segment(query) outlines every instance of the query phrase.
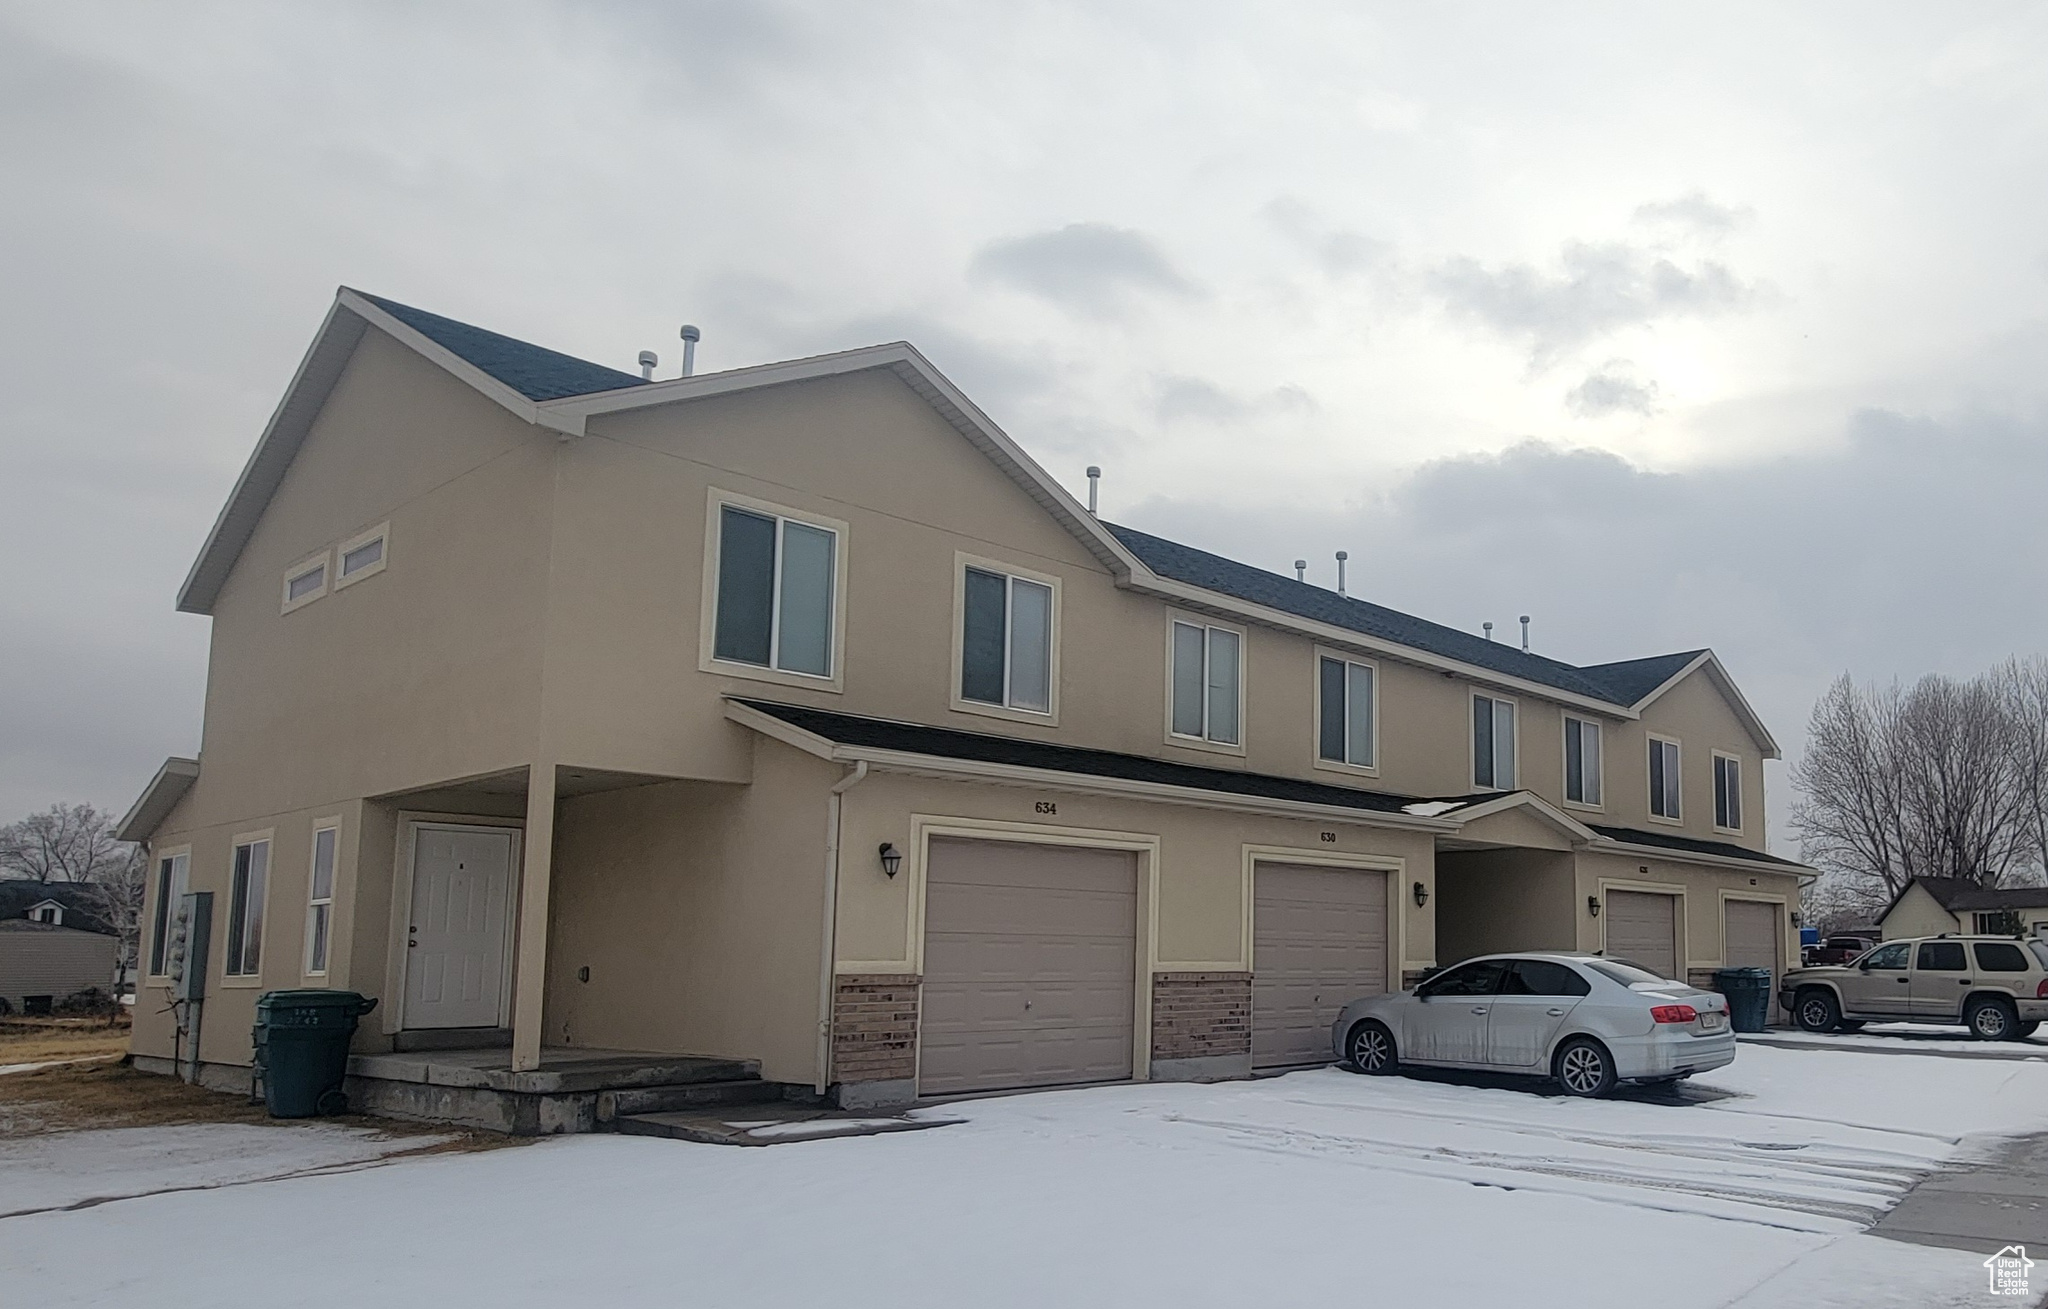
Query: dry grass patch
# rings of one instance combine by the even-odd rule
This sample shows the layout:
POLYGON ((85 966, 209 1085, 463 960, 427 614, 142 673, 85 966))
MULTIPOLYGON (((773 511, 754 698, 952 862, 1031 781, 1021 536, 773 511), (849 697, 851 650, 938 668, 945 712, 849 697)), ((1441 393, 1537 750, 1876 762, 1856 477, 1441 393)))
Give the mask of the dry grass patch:
POLYGON ((50 1019, 0 1019, 0 1066, 70 1059, 126 1055, 129 1044, 129 1030, 126 1024, 112 1025, 96 1020, 50 1019))

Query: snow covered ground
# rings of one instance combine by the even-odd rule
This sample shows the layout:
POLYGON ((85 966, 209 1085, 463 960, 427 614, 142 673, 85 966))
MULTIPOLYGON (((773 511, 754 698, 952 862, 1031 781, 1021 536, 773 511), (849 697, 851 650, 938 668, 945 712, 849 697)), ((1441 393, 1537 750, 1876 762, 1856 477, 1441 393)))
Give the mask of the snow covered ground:
POLYGON ((1899 1050, 1998 1059, 2033 1057, 2048 1059, 2048 1029, 2022 1040, 1989 1042, 1973 1038, 1964 1027, 1894 1023, 1871 1023, 1857 1032, 1816 1034, 1785 1028, 1744 1035, 1741 1040, 1768 1043, 1821 1043, 1845 1049, 1899 1050))
MULTIPOLYGON (((1713 1307, 1983 1305, 1986 1255, 1907 1246, 1860 1233, 1926 1169, 1995 1151, 1996 1135, 2048 1130, 2048 1064, 1745 1046, 1734 1065, 1698 1079, 1685 1096, 1578 1103, 1507 1085, 1356 1077, 1333 1069, 1217 1086, 1131 1086, 1002 1098, 945 1106, 967 1122, 930 1131, 745 1149, 606 1135, 180 1192, 0 1220, 0 1282, 9 1304, 420 1306, 711 1305, 959 1306, 1312 1304, 1713 1307)), ((219 1181, 273 1175, 296 1158, 316 1166, 349 1148, 335 1128, 254 1128, 277 1144, 222 1157, 219 1181)), ((191 1159, 108 1149, 83 1132, 55 1142, 118 1163, 129 1191, 196 1176, 191 1159)), ((24 1174, 0 1155, 11 1211, 81 1190, 70 1174, 24 1174)))

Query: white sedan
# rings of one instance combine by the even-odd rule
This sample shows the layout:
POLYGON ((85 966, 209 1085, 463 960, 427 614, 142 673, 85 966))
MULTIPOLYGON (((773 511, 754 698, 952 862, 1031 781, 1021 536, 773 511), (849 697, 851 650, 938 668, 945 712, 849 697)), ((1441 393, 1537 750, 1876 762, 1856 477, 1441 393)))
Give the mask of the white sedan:
POLYGON ((1628 962, 1572 953, 1541 952, 1494 955, 1467 961, 1434 975, 1411 991, 1358 1000, 1344 1008, 1332 1028, 1336 1056, 1354 1071, 1381 1076, 1406 1064, 1553 1077, 1566 1094, 1585 1097, 1605 1096, 1618 1082, 1667 1083, 1733 1062, 1736 1045, 1724 996, 1664 978, 1628 962))

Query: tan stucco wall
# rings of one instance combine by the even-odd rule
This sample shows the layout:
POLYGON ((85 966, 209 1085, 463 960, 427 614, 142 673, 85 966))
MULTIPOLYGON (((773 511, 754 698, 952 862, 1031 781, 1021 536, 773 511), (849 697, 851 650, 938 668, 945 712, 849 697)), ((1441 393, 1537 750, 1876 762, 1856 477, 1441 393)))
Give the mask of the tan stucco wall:
MULTIPOLYGON (((1781 902, 1787 914, 1798 907, 1798 880, 1795 875, 1698 865, 1667 858, 1581 852, 1576 861, 1575 909, 1580 950, 1597 951, 1605 949, 1605 917, 1595 918, 1586 912, 1587 896, 1604 896, 1609 889, 1680 890, 1683 898, 1679 909, 1686 967, 1705 970, 1724 965, 1722 902, 1724 897, 1781 902)), ((1787 968, 1797 964, 1797 933, 1783 917, 1779 927, 1785 947, 1787 968)))
POLYGON ((1705 669, 1690 675, 1647 708, 1641 720, 1611 728, 1606 774, 1605 818, 1587 815, 1588 821, 1677 833, 1764 850, 1765 806, 1762 753, 1705 669), (1681 742, 1681 825, 1650 818, 1648 790, 1648 740, 1651 733, 1681 742), (1718 750, 1741 758, 1743 823, 1739 835, 1716 830, 1712 756, 1718 750))
POLYGON ((1574 950, 1579 948, 1573 855, 1567 852, 1519 849, 1442 853, 1437 856, 1437 897, 1435 903, 1440 962, 1446 966, 1479 955, 1514 950, 1574 950))
POLYGON ((1883 940, 1953 933, 1965 930, 1962 921, 1943 907, 1922 887, 1916 884, 1909 887, 1892 909, 1878 925, 1883 940))

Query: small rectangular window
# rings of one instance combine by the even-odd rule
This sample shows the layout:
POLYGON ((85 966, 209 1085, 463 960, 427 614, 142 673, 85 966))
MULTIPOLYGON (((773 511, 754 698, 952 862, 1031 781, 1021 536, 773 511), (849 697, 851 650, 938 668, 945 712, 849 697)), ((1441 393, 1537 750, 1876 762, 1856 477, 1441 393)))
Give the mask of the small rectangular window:
POLYGON ((1511 790, 1516 788, 1516 747, 1515 704, 1509 701, 1476 694, 1473 698, 1473 779, 1476 786, 1502 790, 1511 790))
POLYGON ((1042 583, 972 566, 965 569, 962 611, 961 699, 1037 713, 1051 713, 1053 587, 1042 583))
POLYGON ((335 581, 337 590, 382 571, 387 561, 388 537, 388 525, 381 525, 340 544, 338 551, 339 560, 335 581))
POLYGON ((1968 968, 1963 943, 1951 941, 1922 942, 1918 948, 1915 969, 1924 971, 1961 972, 1968 968))
POLYGON ((188 854, 180 853, 159 858, 157 865, 155 910, 152 916, 148 973, 152 976, 164 976, 167 944, 172 920, 178 912, 183 894, 187 888, 188 854))
POLYGON ((1368 768, 1376 766, 1376 675, 1373 666, 1327 655, 1318 657, 1318 757, 1324 761, 1368 768))
POLYGON ((324 975, 328 970, 328 951, 334 893, 334 881, 339 829, 329 827, 315 830, 309 882, 309 902, 305 972, 309 975, 324 975))
POLYGON ((1741 771, 1740 760, 1731 756, 1716 754, 1714 758, 1715 824, 1717 828, 1730 831, 1740 831, 1742 824, 1741 795, 1741 771))
POLYGON ((1998 942, 1980 942, 1973 945, 1979 971, 1987 972, 2025 973, 2029 971, 2028 957, 2018 945, 1998 942))
POLYGON ((1601 742, 1601 728, 1598 723, 1567 715, 1564 720, 1565 766, 1565 797, 1567 801, 1592 807, 1602 805, 1601 742))
POLYGON ((285 612, 310 603, 324 595, 327 591, 328 573, 328 558, 324 553, 314 559, 303 562, 288 572, 283 585, 283 608, 285 612))
POLYGON ((834 654, 837 533, 828 528, 725 504, 721 508, 713 652, 717 659, 819 677, 831 677, 834 654))
POLYGON ((270 842, 266 839, 237 845, 234 850, 230 895, 228 931, 224 970, 227 976, 255 976, 260 970, 260 961, 270 842))
POLYGON ((1239 744, 1241 689, 1241 636, 1232 630, 1177 621, 1172 624, 1172 658, 1170 724, 1173 735, 1202 738, 1219 744, 1239 744))
POLYGON ((1652 816, 1676 821, 1681 818, 1680 798, 1681 794, 1680 751, 1678 743, 1651 737, 1649 744, 1649 807, 1652 816))

